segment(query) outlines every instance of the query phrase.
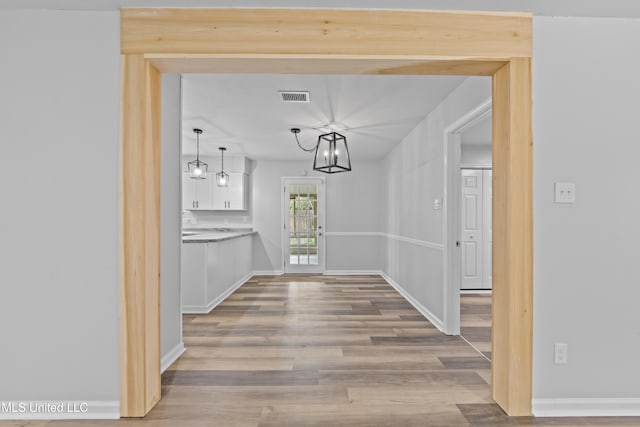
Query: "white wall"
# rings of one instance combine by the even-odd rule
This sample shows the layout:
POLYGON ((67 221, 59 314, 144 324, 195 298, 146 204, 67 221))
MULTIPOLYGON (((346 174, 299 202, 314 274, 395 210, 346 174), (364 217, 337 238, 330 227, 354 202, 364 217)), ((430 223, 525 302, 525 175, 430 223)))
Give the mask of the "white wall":
POLYGON ((464 165, 492 165, 492 145, 465 144, 461 144, 461 153, 460 162, 464 165))
MULTIPOLYGON (((0 272, 3 293, 0 302, 0 324, 5 325, 0 365, 5 367, 0 384, 0 400, 36 399, 117 402, 119 398, 118 257, 119 37, 118 12, 3 11, 0 15, 0 50, 3 60, 0 82, 0 190, 7 205, 0 212, 0 254, 5 261, 0 272), (85 180, 78 178, 87 160, 91 169, 85 180)), ((640 313, 636 306, 640 293, 636 272, 639 200, 633 191, 638 178, 640 95, 639 60, 640 21, 535 17, 534 22, 534 210, 535 214, 534 329, 534 397, 538 399, 597 398, 639 398, 640 313), (562 207, 552 203, 553 181, 577 182, 577 204, 562 207), (552 365, 552 345, 557 341, 569 343, 569 365, 552 365)), ((415 131, 384 161, 382 231, 439 244, 439 212, 431 210, 432 198, 442 196, 441 144, 443 128, 478 102, 471 97, 450 98, 415 131)), ((279 200, 279 175, 298 175, 301 164, 264 163, 259 176, 268 180, 254 192, 254 201, 268 207, 254 222, 262 237, 255 247, 256 269, 281 269, 279 206, 275 209, 270 200, 279 200)), ((415 269, 395 278, 435 313, 440 313, 441 255, 427 247, 424 256, 409 243, 385 238, 386 270, 391 275, 409 258, 417 261, 415 269)))
POLYGON ((330 232, 325 240, 327 248, 326 270, 361 270, 376 271, 380 270, 379 236, 380 228, 380 162, 352 159, 353 171, 330 175, 312 171, 312 157, 308 161, 279 161, 257 160, 252 176, 253 221, 254 229, 258 234, 254 236, 254 270, 263 272, 283 271, 282 236, 281 178, 285 176, 301 176, 306 170, 309 176, 326 176, 326 232, 330 232), (351 236, 331 235, 332 232, 358 232, 351 236))
POLYGON ((161 301, 161 355, 163 368, 183 351, 180 279, 181 215, 181 168, 180 164, 181 146, 180 142, 181 130, 181 83, 179 75, 165 74, 162 78, 162 118, 161 151, 161 210, 160 214, 161 224, 161 263, 160 267, 161 287, 160 297, 161 301))
MULTIPOLYGON (((636 241, 640 233, 640 198, 638 194, 640 146, 640 78, 640 20, 573 18, 536 18, 534 24, 533 93, 534 97, 534 259, 534 399, 593 398, 640 398, 640 309, 640 283, 636 269, 640 253, 636 241), (564 206, 552 203, 555 181, 576 182, 576 204, 564 206), (553 365, 553 345, 556 341, 568 343, 568 365, 553 365)), ((635 412, 640 413, 640 401, 635 402, 635 412)))
POLYGON ((0 52, 2 59, 0 86, 0 190, 4 203, 0 215, 0 243, 2 296, 0 300, 0 323, 3 327, 0 366, 4 367, 0 384, 0 400, 61 400, 102 401, 102 406, 90 404, 90 414, 102 411, 118 416, 119 384, 119 121, 120 114, 119 14, 115 12, 4 11, 0 15, 0 52))
POLYGON ((383 177, 383 227, 388 236, 384 245, 383 272, 424 308, 436 323, 443 320, 443 211, 434 209, 434 200, 439 199, 441 203, 444 192, 444 132, 445 128, 491 96, 491 83, 489 78, 473 77, 466 80, 456 89, 394 148, 384 160, 383 177))

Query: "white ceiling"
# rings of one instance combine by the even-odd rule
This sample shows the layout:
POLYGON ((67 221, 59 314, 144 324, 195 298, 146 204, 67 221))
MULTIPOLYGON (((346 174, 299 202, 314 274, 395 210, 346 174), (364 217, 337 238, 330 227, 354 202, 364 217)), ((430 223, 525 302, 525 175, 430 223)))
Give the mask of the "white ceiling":
POLYGON ((437 10, 522 11, 545 16, 567 16, 640 17, 640 1, 635 0, 468 0, 315 0, 154 0, 0 0, 0 9, 54 9, 75 10, 116 10, 122 7, 249 7, 258 8, 262 7, 301 8, 309 7, 316 8, 352 8, 437 10))
POLYGON ((243 154, 256 159, 278 159, 282 160, 309 159, 312 155, 299 149, 289 128, 296 127, 303 129, 298 137, 305 148, 313 147, 322 131, 316 129, 332 122, 343 126, 352 159, 381 159, 455 88, 463 81, 465 77, 439 76, 384 76, 366 75, 342 76, 328 75, 186 74, 182 79, 183 153, 195 156, 196 146, 193 128, 201 128, 204 132, 200 137, 200 154, 218 154, 218 146, 225 146, 230 154, 243 154), (310 92, 310 103, 286 103, 281 100, 278 90, 302 90, 310 92))
POLYGON ((488 116, 471 127, 465 130, 461 135, 461 143, 464 145, 491 145, 492 141, 492 119, 490 114, 488 116))

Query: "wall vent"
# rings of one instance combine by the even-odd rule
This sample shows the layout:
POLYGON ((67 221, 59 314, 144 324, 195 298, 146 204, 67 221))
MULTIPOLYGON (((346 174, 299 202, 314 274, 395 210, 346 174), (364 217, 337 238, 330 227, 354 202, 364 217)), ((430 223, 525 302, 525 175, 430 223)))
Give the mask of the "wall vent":
POLYGON ((310 95, 309 91, 277 91, 280 95, 283 102, 307 103, 309 103, 310 95))

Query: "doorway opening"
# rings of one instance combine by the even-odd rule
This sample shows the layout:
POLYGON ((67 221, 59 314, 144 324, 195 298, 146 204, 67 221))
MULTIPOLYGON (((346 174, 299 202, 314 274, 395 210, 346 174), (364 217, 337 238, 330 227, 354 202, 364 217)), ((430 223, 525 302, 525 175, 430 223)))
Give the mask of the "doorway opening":
MULTIPOLYGON (((510 415, 531 415, 533 240, 531 98, 531 14, 371 10, 185 9, 122 9, 121 14, 122 92, 121 243, 121 416, 143 416, 160 400, 159 306, 159 110, 161 73, 227 72, 361 74, 407 74, 484 75, 493 77, 493 191, 495 202, 494 252, 493 292, 492 398, 510 415)), ((451 257, 453 225, 448 221, 445 233, 445 258, 451 257)), ((445 292, 444 320, 460 313, 452 313, 448 304, 459 297, 457 288, 453 295, 445 292)), ((445 284, 454 272, 445 271, 445 284)), ((446 204, 450 196, 448 174, 446 204)))
POLYGON ((459 231, 460 245, 460 255, 457 259, 460 270, 460 336, 484 357, 491 362, 491 342, 492 262, 492 179, 491 114, 487 115, 462 132, 460 140, 460 189, 460 227, 459 231))
POLYGON ((284 227, 283 238, 283 258, 285 274, 297 273, 312 274, 322 274, 325 270, 324 234, 325 202, 325 192, 324 178, 283 178, 283 201, 282 214, 284 227))
MULTIPOLYGON (((462 163, 463 135, 470 130, 492 117, 492 99, 487 99, 446 128, 444 134, 444 146, 446 170, 445 175, 444 226, 445 240, 445 250, 443 290, 444 300, 444 329, 447 334, 460 336, 461 310, 461 291, 465 286, 475 288, 482 286, 484 269, 487 264, 492 265, 493 245, 488 249, 479 247, 478 238, 484 230, 478 227, 484 216, 492 217, 492 210, 485 211, 482 207, 482 200, 477 198, 484 192, 493 195, 493 185, 483 185, 484 177, 483 167, 487 169, 492 168, 492 156, 484 157, 482 163, 477 159, 472 162, 465 156, 466 163, 462 163), (491 258, 486 260, 482 257, 482 250, 487 250, 491 258), (481 172, 468 172, 468 181, 463 175, 463 169, 481 172), (469 194, 467 200, 463 197, 466 190, 469 194), (467 245, 464 241, 464 234, 467 238, 467 245)), ((493 241, 492 226, 490 240, 493 241)), ((489 275, 492 269, 488 268, 489 275)), ((484 243, 482 238, 480 243, 484 243)))

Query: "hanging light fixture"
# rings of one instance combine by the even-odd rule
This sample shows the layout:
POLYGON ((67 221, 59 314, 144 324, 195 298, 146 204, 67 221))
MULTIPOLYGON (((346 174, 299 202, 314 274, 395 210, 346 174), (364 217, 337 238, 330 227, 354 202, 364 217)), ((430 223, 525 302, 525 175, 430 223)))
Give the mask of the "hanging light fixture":
POLYGON ((200 129, 195 128, 193 131, 196 135, 197 141, 197 157, 195 161, 188 162, 188 169, 190 178, 195 179, 206 179, 206 176, 208 168, 208 164, 199 160, 199 135, 204 132, 200 129))
POLYGON ((330 174, 342 172, 351 171, 351 167, 350 156, 345 136, 335 131, 320 135, 315 147, 307 149, 302 146, 298 138, 300 132, 300 128, 291 128, 290 130, 293 134, 300 149, 307 152, 315 152, 313 168, 314 170, 330 174))
POLYGON ((319 171, 327 173, 334 173, 351 171, 351 163, 347 144, 346 137, 336 132, 331 132, 319 136, 316 148, 313 169, 319 171))
POLYGON ((219 147, 219 149, 221 153, 221 170, 220 172, 216 174, 216 182, 218 186, 225 187, 229 185, 229 176, 228 174, 224 172, 224 153, 227 149, 224 147, 219 147))

